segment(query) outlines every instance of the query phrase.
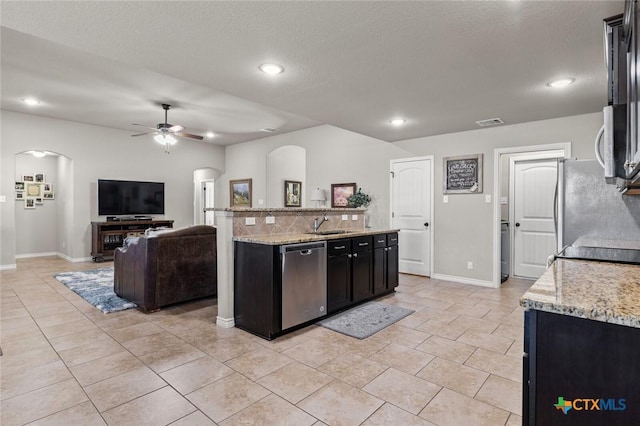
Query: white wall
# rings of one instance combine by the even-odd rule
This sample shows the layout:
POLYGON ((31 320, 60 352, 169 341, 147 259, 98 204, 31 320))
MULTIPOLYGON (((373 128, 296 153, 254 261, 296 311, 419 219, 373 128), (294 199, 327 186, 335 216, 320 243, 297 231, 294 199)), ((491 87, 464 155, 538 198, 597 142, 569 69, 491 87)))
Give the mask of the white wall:
MULTIPOLYGON (((31 149, 52 151, 64 155, 73 161, 72 171, 68 171, 72 184, 65 186, 72 191, 67 200, 73 205, 73 213, 63 215, 70 228, 63 233, 72 239, 65 242, 69 249, 68 256, 74 260, 90 257, 91 243, 90 221, 105 220, 97 215, 97 182, 98 178, 165 182, 165 218, 174 219, 176 227, 193 224, 193 170, 208 167, 224 170, 224 148, 197 141, 181 140, 171 148, 171 154, 165 154, 162 147, 149 138, 130 138, 132 132, 60 120, 2 110, 1 122, 1 175, 0 194, 14 197, 15 154, 31 149)), ((14 203, 0 203, 0 268, 15 264, 16 236, 15 208, 14 203)), ((63 189, 58 187, 57 194, 63 189)))
MULTIPOLYGON (((56 253, 58 244, 58 199, 48 200, 43 200, 42 204, 36 204, 34 209, 27 209, 23 200, 12 200, 16 197, 8 197, 15 206, 15 217, 17 238, 16 243, 16 255, 28 256, 46 253, 56 253)), ((17 154, 15 158, 15 181, 21 180, 23 175, 33 175, 37 173, 45 173, 46 183, 53 184, 53 190, 57 189, 58 182, 57 157, 48 156, 41 158, 37 158, 30 154, 17 154)))
MULTIPOLYGON (((324 188, 329 198, 331 184, 355 182, 374 198, 370 207, 372 227, 389 227, 389 184, 390 160, 412 156, 407 150, 386 142, 328 125, 316 127, 226 147, 226 173, 222 178, 218 193, 224 192, 223 206, 229 207, 229 179, 253 178, 253 205, 258 208, 257 199, 268 200, 264 207, 275 207, 282 206, 282 200, 271 200, 267 199, 266 176, 266 160, 268 153, 276 148, 287 145, 296 145, 306 149, 306 179, 303 183, 303 205, 309 206, 316 205, 309 200, 313 188, 324 188)), ((330 198, 325 205, 330 208, 330 198)))
POLYGON ((490 194, 494 203, 496 194, 492 194, 494 186, 494 150, 498 148, 538 145, 566 142, 572 142, 572 156, 582 159, 596 158, 593 149, 593 142, 602 122, 602 113, 584 115, 476 130, 403 141, 393 144, 418 155, 435 155, 435 167, 434 272, 438 274, 488 282, 492 280, 493 230, 493 205, 484 202, 484 195, 490 194), (483 194, 449 194, 449 203, 444 205, 442 195, 443 157, 449 156, 484 153, 483 194), (475 268, 471 270, 466 269, 467 260, 474 262, 475 268))
POLYGON ((266 199, 266 156, 272 150, 283 145, 297 145, 307 149, 307 177, 304 186, 306 205, 309 205, 310 188, 320 187, 328 191, 332 183, 355 182, 374 197, 370 210, 372 227, 389 227, 389 161, 393 159, 431 155, 435 157, 435 179, 434 183, 435 215, 433 219, 434 245, 434 274, 456 277, 473 282, 480 281, 489 284, 493 277, 493 204, 484 202, 485 195, 490 194, 493 202, 494 150, 498 148, 572 142, 572 156, 583 159, 594 158, 593 142, 602 122, 601 112, 584 115, 476 130, 389 143, 341 129, 326 125, 226 147, 226 175, 222 176, 219 192, 224 192, 223 205, 228 206, 228 179, 253 178, 253 200, 266 199), (442 203, 442 157, 484 153, 483 182, 483 194, 449 194, 449 204, 442 203), (475 262, 473 271, 466 269, 467 261, 475 262))
MULTIPOLYGON (((266 199, 265 203, 271 207, 285 207, 285 191, 284 184, 285 180, 297 181, 302 182, 302 194, 301 207, 307 207, 306 200, 310 195, 305 192, 310 189, 305 186, 306 178, 306 150, 298 146, 289 146, 279 147, 267 154, 266 163, 266 199)), ((254 203, 253 207, 260 207, 260 205, 254 203)))

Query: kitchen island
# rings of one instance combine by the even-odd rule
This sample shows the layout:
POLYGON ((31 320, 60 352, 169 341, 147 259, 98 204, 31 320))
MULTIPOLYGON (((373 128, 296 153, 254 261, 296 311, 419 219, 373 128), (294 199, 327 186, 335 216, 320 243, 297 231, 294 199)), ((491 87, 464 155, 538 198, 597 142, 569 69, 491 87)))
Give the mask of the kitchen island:
POLYGON ((636 265, 567 259, 557 259, 523 296, 520 303, 526 309, 525 316, 523 372, 523 425, 634 425, 640 423, 640 267, 636 265))
POLYGON ((312 323, 323 317, 342 311, 363 302, 392 293, 398 285, 398 230, 367 230, 338 230, 319 232, 238 236, 234 237, 234 320, 236 326, 267 339, 271 339, 312 323))

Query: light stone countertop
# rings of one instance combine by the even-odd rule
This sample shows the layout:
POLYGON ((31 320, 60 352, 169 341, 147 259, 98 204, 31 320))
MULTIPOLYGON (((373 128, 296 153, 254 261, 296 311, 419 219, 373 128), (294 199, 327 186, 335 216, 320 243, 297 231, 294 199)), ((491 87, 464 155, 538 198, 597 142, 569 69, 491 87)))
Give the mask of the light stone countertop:
POLYGON ((520 305, 526 308, 633 327, 640 328, 640 265, 635 265, 567 259, 557 259, 520 299, 520 305))
POLYGON ((235 241, 271 245, 291 244, 298 243, 321 241, 362 236, 399 232, 399 229, 368 229, 364 230, 355 230, 344 233, 327 235, 300 233, 287 233, 281 234, 259 235, 237 236, 232 239, 235 241))

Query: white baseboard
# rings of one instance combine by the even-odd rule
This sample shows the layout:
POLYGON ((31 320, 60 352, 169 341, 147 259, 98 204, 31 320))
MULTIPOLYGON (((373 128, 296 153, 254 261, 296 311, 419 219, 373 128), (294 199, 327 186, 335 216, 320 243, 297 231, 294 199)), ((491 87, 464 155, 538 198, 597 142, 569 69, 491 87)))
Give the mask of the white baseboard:
POLYGON ((488 281, 469 278, 439 274, 431 274, 430 278, 439 280, 455 282, 460 283, 480 286, 484 287, 497 288, 492 281, 488 281))
POLYGON ((91 261, 92 257, 73 258, 69 256, 59 252, 57 254, 58 258, 59 257, 70 262, 74 263, 91 261))
POLYGON ((60 254, 57 252, 43 252, 39 253, 32 253, 15 255, 15 258, 18 259, 32 258, 41 257, 57 256, 60 254))
POLYGON ((222 328, 232 328, 235 326, 235 322, 234 318, 223 318, 219 316, 217 316, 216 323, 216 325, 222 328))
POLYGON ((5 265, 0 265, 0 270, 10 270, 17 269, 17 265, 15 264, 7 264, 5 265))

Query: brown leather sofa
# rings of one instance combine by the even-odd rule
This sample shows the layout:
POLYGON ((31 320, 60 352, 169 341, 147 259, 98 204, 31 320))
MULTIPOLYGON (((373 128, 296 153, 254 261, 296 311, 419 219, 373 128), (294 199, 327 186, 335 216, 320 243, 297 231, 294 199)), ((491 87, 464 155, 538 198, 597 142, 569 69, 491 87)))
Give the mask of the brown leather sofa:
POLYGON ((117 295, 134 302, 145 312, 157 310, 161 307, 197 298, 217 295, 217 259, 216 228, 211 226, 199 225, 179 229, 148 232, 145 237, 127 238, 125 246, 114 250, 114 290, 117 295))

